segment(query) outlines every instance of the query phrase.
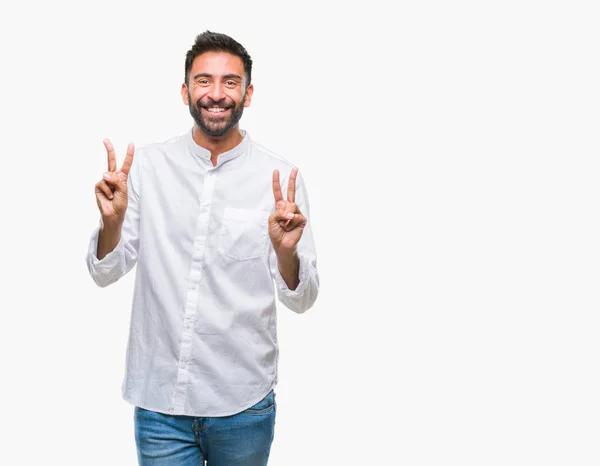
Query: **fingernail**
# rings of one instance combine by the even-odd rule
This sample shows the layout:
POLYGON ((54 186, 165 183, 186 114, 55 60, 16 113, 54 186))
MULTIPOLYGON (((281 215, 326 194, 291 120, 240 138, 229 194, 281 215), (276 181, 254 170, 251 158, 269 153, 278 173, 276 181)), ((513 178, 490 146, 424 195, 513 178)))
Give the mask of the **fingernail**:
POLYGON ((286 217, 290 219, 294 218, 294 214, 290 212, 291 213, 287 213, 286 216, 286 217))
POLYGON ((104 179, 109 180, 110 180, 111 176, 109 172, 105 172, 107 173, 104 173, 104 179))

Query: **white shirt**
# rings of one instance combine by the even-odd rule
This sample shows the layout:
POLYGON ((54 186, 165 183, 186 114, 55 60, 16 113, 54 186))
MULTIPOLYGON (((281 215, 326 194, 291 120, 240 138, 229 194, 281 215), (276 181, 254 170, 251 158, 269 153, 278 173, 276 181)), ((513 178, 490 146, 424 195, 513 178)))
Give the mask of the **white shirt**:
POLYGON ((277 383, 278 347, 276 329, 276 296, 289 309, 301 314, 312 306, 317 296, 319 285, 307 194, 300 173, 297 178, 295 202, 308 221, 297 248, 300 261, 300 282, 295 290, 289 290, 278 270, 276 257, 268 233, 268 218, 275 208, 272 186, 272 171, 279 168, 284 194, 292 164, 251 141, 247 131, 238 146, 218 156, 217 166, 211 166, 210 152, 194 143, 191 130, 184 135, 136 150, 128 179, 128 204, 119 245, 101 260, 97 258, 98 227, 91 236, 87 258, 88 269, 95 282, 102 287, 112 284, 137 265, 122 395, 131 404, 158 412, 202 417, 232 415, 250 407, 262 399, 277 383))

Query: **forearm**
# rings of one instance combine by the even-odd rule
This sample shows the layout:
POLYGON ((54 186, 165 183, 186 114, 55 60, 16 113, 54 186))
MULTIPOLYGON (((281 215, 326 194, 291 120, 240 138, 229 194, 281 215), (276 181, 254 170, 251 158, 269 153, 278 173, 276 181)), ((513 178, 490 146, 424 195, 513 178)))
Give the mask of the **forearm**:
POLYGON ((114 250, 120 241, 122 230, 122 222, 110 222, 104 221, 99 233, 97 251, 97 257, 100 261, 109 253, 114 250))
POLYGON ((291 310, 297 313, 302 313, 309 309, 314 303, 318 295, 319 283, 319 278, 316 269, 316 261, 314 256, 302 256, 298 253, 297 257, 297 274, 293 274, 292 270, 286 270, 286 263, 285 261, 276 265, 277 270, 274 276, 277 287, 279 299, 283 304, 291 310), (285 272, 289 272, 292 276, 284 277, 285 272), (294 285, 293 289, 290 285, 294 285), (291 282, 293 280, 297 281, 291 282))
POLYGON ((279 271, 288 288, 291 290, 295 290, 300 282, 299 274, 300 264, 299 258, 296 251, 294 251, 277 254, 277 262, 279 271))
POLYGON ((102 220, 100 226, 96 228, 90 239, 86 261, 89 272, 96 284, 103 287, 115 282, 133 268, 137 260, 137 253, 139 245, 138 226, 137 217, 130 212, 130 218, 121 225, 112 225, 102 220))

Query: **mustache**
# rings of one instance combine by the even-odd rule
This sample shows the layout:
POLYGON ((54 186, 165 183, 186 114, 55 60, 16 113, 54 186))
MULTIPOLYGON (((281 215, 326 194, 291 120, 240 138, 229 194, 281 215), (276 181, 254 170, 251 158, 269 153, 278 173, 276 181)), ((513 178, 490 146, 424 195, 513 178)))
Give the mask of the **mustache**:
POLYGON ((197 101, 197 108, 204 107, 211 107, 230 108, 234 108, 235 104, 231 102, 228 102, 225 98, 218 101, 216 101, 210 98, 202 99, 197 101))

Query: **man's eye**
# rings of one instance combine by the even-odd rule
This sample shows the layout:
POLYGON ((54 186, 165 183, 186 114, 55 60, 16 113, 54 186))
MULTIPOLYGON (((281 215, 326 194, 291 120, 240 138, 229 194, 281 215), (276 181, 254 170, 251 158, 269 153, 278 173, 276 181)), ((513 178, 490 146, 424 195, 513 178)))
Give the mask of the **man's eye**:
POLYGON ((233 81, 227 81, 225 84, 229 86, 234 86, 237 84, 233 81))

